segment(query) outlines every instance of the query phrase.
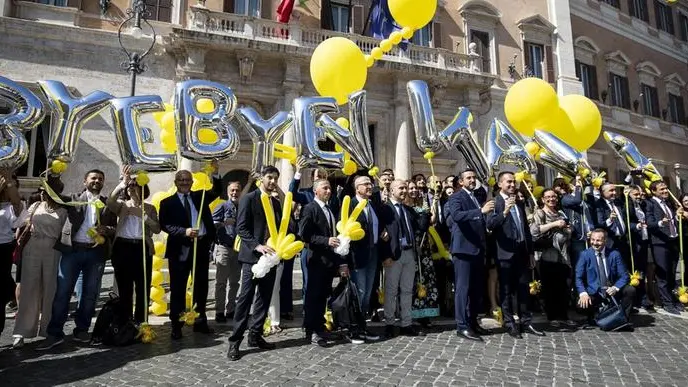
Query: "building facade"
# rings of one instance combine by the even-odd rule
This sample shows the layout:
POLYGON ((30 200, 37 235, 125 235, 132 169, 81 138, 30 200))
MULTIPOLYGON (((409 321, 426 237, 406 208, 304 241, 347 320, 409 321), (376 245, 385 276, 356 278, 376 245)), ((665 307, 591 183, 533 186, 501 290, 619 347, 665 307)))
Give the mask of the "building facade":
MULTIPOLYGON (((666 49, 630 39, 627 34, 598 25, 610 14, 607 6, 592 0, 440 0, 438 10, 432 22, 414 35, 406 49, 394 48, 369 70, 367 107, 374 155, 380 168, 393 168, 399 177, 409 177, 414 173, 429 173, 428 165, 416 147, 405 84, 410 79, 424 79, 430 86, 435 119, 440 127, 451 119, 459 106, 467 106, 475 116, 474 126, 482 137, 493 117, 503 118, 503 101, 509 86, 525 76, 538 76, 553 84, 561 95, 588 91, 579 80, 581 63, 595 64, 601 85, 608 53, 618 50, 624 54, 610 57, 615 65, 620 59, 629 73, 636 74, 639 62, 655 63, 639 67, 654 75, 659 107, 669 103, 665 85, 685 96, 686 50, 677 26, 671 42, 650 23, 666 49), (593 21, 580 10, 589 9, 599 14, 593 21), (613 43, 622 39, 637 50, 613 43)), ((145 58, 146 71, 137 78, 136 94, 156 94, 169 101, 177 81, 185 79, 206 79, 226 84, 235 91, 240 104, 254 107, 265 118, 281 110, 290 110, 294 97, 316 95, 309 76, 309 58, 314 48, 327 37, 344 36, 354 40, 366 54, 380 41, 372 37, 370 15, 376 0, 302 0, 295 5, 288 24, 275 21, 280 0, 145 0, 157 38, 151 55, 145 58)), ((61 80, 77 94, 85 95, 96 89, 119 96, 129 95, 130 78, 121 65, 126 58, 118 43, 117 30, 133 0, 38 0, 32 1, 0 0, 2 41, 0 49, 0 74, 35 89, 35 81, 47 79, 61 80)), ((609 92, 606 99, 598 98, 606 126, 640 136, 639 147, 660 161, 682 160, 679 149, 685 141, 685 126, 658 117, 638 113, 623 106, 610 107, 609 92), (670 148, 659 145, 670 140, 674 159, 653 155, 670 148), (624 119, 639 126, 628 129, 624 119), (653 125, 653 133, 643 125, 653 125)), ((106 189, 111 188, 118 173, 119 154, 108 111, 84 125, 76 159, 64 176, 68 188, 79 189, 83 173, 95 166, 106 171, 106 189)), ((42 136, 50 122, 48 118, 40 128, 28 134, 31 146, 31 158, 21 170, 27 190, 37 184, 37 176, 47 167, 42 136)), ((245 176, 251 164, 251 141, 241 133, 242 147, 235 159, 222 161, 222 171, 233 177, 245 176)), ((438 175, 456 174, 465 164, 458 152, 442 152, 434 162, 438 175)), ((590 154, 595 166, 613 171, 617 163, 605 144, 597 144, 590 154)), ((144 50, 152 32, 146 28, 140 40, 125 32, 121 41, 129 50, 144 50)), ((164 188, 171 181, 167 175, 152 176, 153 190, 164 188)), ((282 165, 283 183, 289 180, 293 171, 289 165, 282 165)), ((628 19, 623 3, 617 17, 628 19)), ((680 24, 679 12, 674 10, 675 27, 680 24)), ((294 134, 288 133, 283 142, 292 143, 294 134)), ((631 85, 629 95, 638 91, 631 85)))

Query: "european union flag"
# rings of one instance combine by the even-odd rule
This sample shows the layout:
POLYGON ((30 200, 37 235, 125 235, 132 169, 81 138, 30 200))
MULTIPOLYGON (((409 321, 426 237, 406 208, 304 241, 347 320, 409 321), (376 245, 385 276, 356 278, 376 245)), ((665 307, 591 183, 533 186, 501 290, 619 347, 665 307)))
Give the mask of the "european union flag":
MULTIPOLYGON (((387 0, 373 0, 373 5, 371 15, 371 28, 372 36, 378 39, 387 39, 392 32, 401 30, 401 28, 394 20, 389 9, 388 2, 387 0)), ((404 40, 398 45, 401 49, 406 50, 408 41, 404 40)))

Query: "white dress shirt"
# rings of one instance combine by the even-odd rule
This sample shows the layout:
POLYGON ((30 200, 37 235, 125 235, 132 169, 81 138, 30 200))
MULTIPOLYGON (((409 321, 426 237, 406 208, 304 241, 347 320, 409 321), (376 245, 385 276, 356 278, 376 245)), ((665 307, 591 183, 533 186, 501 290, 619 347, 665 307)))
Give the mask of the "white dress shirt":
POLYGON ((315 197, 314 200, 321 208, 325 215, 332 235, 334 235, 337 233, 334 215, 330 209, 328 204, 315 197))
MULTIPOLYGON (((195 206, 194 202, 190 194, 183 194, 178 192, 177 195, 183 207, 185 206, 185 201, 184 197, 187 196, 189 201, 191 216, 191 228, 195 228, 198 220, 198 215, 199 217, 198 211, 195 206)), ((201 220, 200 225, 198 232, 199 237, 206 234, 205 226, 201 220)))
POLYGON ((677 228, 675 221, 675 216, 671 210, 665 202, 656 196, 652 198, 660 205, 660 206, 671 224, 669 228, 671 236, 669 237, 674 238, 678 237, 678 233, 677 228))
POLYGON ((122 221, 122 223, 117 232, 117 237, 128 239, 135 239, 139 240, 143 239, 142 218, 134 215, 127 215, 122 221))
MULTIPOLYGON (((525 232, 523 223, 520 216, 520 211, 518 207, 518 204, 515 204, 513 208, 514 208, 513 212, 511 211, 510 210, 510 214, 515 214, 515 218, 514 221, 516 225, 518 231, 520 235, 519 236, 520 240, 518 242, 524 241, 525 239, 525 232)), ((510 196, 500 191, 500 195, 502 196, 505 201, 509 199, 511 197, 510 196)))
POLYGON ((18 214, 15 214, 13 206, 10 202, 4 202, 0 204, 0 244, 4 244, 11 243, 14 239, 14 235, 13 228, 17 228, 17 221, 25 210, 24 202, 22 205, 22 213, 18 214))
POLYGON ((98 195, 93 195, 90 191, 86 191, 88 204, 84 210, 84 220, 81 226, 74 237, 73 240, 80 243, 91 244, 95 241, 88 234, 88 230, 95 226, 97 222, 97 211, 95 203, 96 201, 100 200, 98 195))

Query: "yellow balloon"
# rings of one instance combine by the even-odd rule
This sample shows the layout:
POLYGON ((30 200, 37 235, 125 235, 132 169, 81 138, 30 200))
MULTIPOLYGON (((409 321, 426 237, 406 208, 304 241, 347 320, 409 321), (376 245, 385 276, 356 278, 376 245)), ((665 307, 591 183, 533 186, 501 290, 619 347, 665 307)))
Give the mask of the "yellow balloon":
POLYGON ((159 286, 162 284, 163 280, 163 276, 162 272, 158 271, 154 271, 151 276, 151 285, 155 287, 155 286, 159 286))
POLYGON ((355 42, 342 37, 332 37, 320 43, 316 48, 311 56, 310 69, 311 80, 318 93, 322 96, 334 97, 339 105, 347 103, 349 94, 363 89, 367 76, 367 69, 365 56, 355 42))
POLYGON ((378 47, 372 48, 370 56, 374 59, 376 60, 380 60, 384 54, 382 49, 378 47))
POLYGON ((363 238, 365 234, 364 230, 362 229, 357 229, 352 231, 349 237, 350 237, 352 241, 357 241, 363 238))
POLYGON ((504 111, 507 119, 513 128, 520 133, 529 137, 534 134, 534 129, 543 126, 548 120, 547 114, 556 111, 558 107, 558 97, 555 91, 550 84, 543 80, 533 77, 529 77, 519 81, 510 87, 505 98, 504 107, 504 111))
POLYGON ((575 135, 573 125, 567 113, 562 108, 557 108, 554 112, 547 117, 546 122, 539 124, 534 128, 546 131, 554 135, 564 142, 570 145, 571 139, 575 135))
POLYGON ((350 123, 349 125, 349 120, 343 117, 340 117, 336 119, 336 123, 340 126, 346 129, 349 129, 350 123))
POLYGON ((219 138, 215 130, 210 129, 206 128, 202 128, 198 130, 198 135, 199 141, 203 144, 213 144, 218 141, 219 138))
POLYGON ((368 55, 366 56, 365 57, 366 65, 368 68, 373 67, 375 63, 375 59, 372 56, 368 55))
POLYGON ((388 4, 391 15, 396 23, 403 27, 409 27, 415 29, 420 29, 429 23, 435 15, 437 6, 437 0, 389 0, 388 4))
POLYGON ((401 32, 399 31, 395 31, 391 33, 388 38, 391 42, 392 44, 396 45, 400 43, 403 37, 401 32))
POLYGON ((560 108, 567 114, 572 124, 573 132, 567 143, 579 151, 585 151, 591 147, 597 140, 600 135, 602 128, 602 116, 596 104, 592 100, 582 95, 572 94, 564 96, 559 99, 560 108))
POLYGON ((55 173, 56 174, 60 174, 67 170, 67 163, 64 162, 60 160, 53 160, 51 164, 51 172, 55 173))
POLYGON ((541 196, 544 190, 544 187, 542 186, 535 186, 532 191, 534 197, 539 199, 541 196))
POLYGON ((166 130, 172 132, 170 133, 174 133, 175 129, 175 121, 174 112, 170 111, 164 113, 160 120, 160 125, 163 130, 166 130))
POLYGON ((525 149, 529 155, 534 156, 539 153, 540 149, 539 145, 536 143, 531 141, 525 144, 525 149))
POLYGON ((218 206, 225 202, 227 200, 224 200, 218 197, 214 201, 209 204, 209 208, 212 213, 217 207, 218 206))
POLYGON ((174 131, 172 131, 165 129, 160 132, 160 139, 162 147, 166 152, 171 153, 175 153, 177 150, 177 140, 174 131))
POLYGON ((204 114, 211 113, 215 110, 215 106, 214 102, 210 99, 206 98, 201 98, 196 101, 196 110, 200 113, 204 114))
POLYGON ((412 38, 414 33, 414 29, 409 27, 404 27, 401 32, 403 38, 406 39, 410 39, 412 38))
POLYGON ((346 176, 350 176, 354 174, 357 170, 357 165, 354 161, 350 160, 346 160, 342 169, 342 171, 346 176))
POLYGON ((155 301, 151 306, 149 310, 154 314, 158 316, 164 315, 167 311, 167 303, 163 302, 159 302, 155 301))
POLYGON ((164 259, 156 255, 154 257, 153 255, 152 266, 152 270, 154 271, 158 271, 162 269, 164 265, 164 259))
POLYGON ((205 190, 209 190, 213 188, 213 184, 207 174, 202 172, 197 172, 192 174, 193 179, 193 183, 191 189, 193 191, 205 190))
POLYGON ((383 52, 387 52, 391 50, 393 46, 392 42, 389 39, 385 39, 381 41, 379 47, 381 48, 383 52))
MULTIPOLYGON (((159 210, 160 202, 164 199, 169 196, 166 192, 157 192, 152 195, 151 200, 151 204, 157 209, 155 210, 159 210)), ((157 253, 157 248, 156 250, 156 255, 157 253)), ((160 242, 155 242, 158 243, 162 243, 160 242)))
POLYGON ((162 287, 156 286, 157 287, 152 287, 150 291, 150 299, 154 301, 158 302, 162 301, 165 295, 165 291, 162 287))
MULTIPOLYGON (((156 256, 160 257, 164 256, 165 251, 166 249, 166 245, 164 242, 160 241, 156 241, 155 243, 154 241, 154 252, 156 256)), ((161 192, 160 193, 164 195, 166 193, 161 192)))

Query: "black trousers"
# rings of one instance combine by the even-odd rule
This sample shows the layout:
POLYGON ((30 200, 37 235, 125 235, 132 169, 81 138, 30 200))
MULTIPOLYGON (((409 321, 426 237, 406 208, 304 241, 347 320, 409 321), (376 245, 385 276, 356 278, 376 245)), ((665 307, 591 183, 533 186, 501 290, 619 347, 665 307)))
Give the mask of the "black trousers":
POLYGON ((281 277, 280 292, 280 310, 281 314, 289 313, 293 313, 293 279, 294 259, 290 259, 283 262, 283 272, 281 277))
POLYGON ((519 321, 522 326, 527 326, 531 324, 532 316, 528 303, 529 299, 529 283, 531 279, 529 264, 529 258, 524 244, 517 253, 509 260, 497 260, 499 284, 499 293, 502 311, 506 328, 512 328, 516 326, 513 314, 519 315, 519 321))
MULTIPOLYGON (((636 306, 640 306, 649 304, 649 300, 647 298, 646 281, 646 277, 650 244, 649 241, 643 241, 639 240, 634 242, 634 268, 641 273, 641 280, 639 286, 636 288, 636 292, 634 304, 636 306)), ((628 266, 627 270, 631 273, 632 267, 628 266)))
POLYGON ((332 290, 332 285, 335 273, 333 269, 326 268, 323 263, 316 259, 309 259, 308 264, 308 284, 304 304, 304 327, 309 334, 313 332, 320 333, 324 331, 325 320, 324 315, 325 314, 327 301, 331 294, 332 290))
MULTIPOLYGON (((181 316, 185 311, 186 307, 186 288, 188 279, 192 272, 193 266, 193 247, 190 247, 187 259, 183 261, 175 258, 169 260, 170 282, 170 319, 173 324, 178 324, 181 316)), ((199 321, 204 321, 206 318, 206 306, 208 294, 208 281, 209 263, 210 239, 206 236, 198 239, 195 279, 193 286, 193 302, 196 306, 195 311, 200 314, 199 321)))
MULTIPOLYGON (((630 316, 633 305, 633 301, 636 293, 636 289, 630 285, 626 285, 615 294, 614 297, 624 309, 627 318, 630 316)), ((594 295, 590 295, 592 303, 592 305, 583 310, 585 313, 589 321, 593 321, 604 298, 599 294, 594 295)))
POLYGON ((679 257, 679 247, 678 240, 674 240, 667 243, 658 243, 652 245, 652 251, 655 262, 655 273, 656 283, 660 299, 663 306, 670 306, 678 303, 673 294, 673 291, 676 285, 676 268, 679 257))
POLYGON ((136 297, 134 319, 135 323, 140 323, 144 322, 145 316, 145 308, 149 306, 151 280, 152 262, 152 252, 146 251, 145 283, 144 280, 144 269, 142 255, 142 250, 143 244, 142 240, 137 240, 117 238, 114 243, 111 259, 118 288, 121 305, 121 319, 131 319, 132 315, 134 291, 136 297), (147 297, 144 299, 144 292, 147 297))
POLYGON ((567 280, 571 272, 571 268, 567 265, 562 263, 547 262, 540 260, 540 278, 542 285, 542 293, 545 304, 545 311, 549 321, 558 320, 568 320, 567 308, 570 297, 570 291, 567 280))
POLYGON ((485 284, 485 278, 484 274, 485 266, 485 258, 483 254, 473 256, 469 255, 457 255, 452 258, 454 270, 455 293, 454 297, 455 307, 455 318, 457 330, 464 330, 475 327, 479 324, 477 318, 481 308, 481 301, 485 284))
POLYGON ((274 284, 276 277, 276 267, 273 267, 263 278, 255 278, 251 270, 252 264, 246 263, 242 263, 241 274, 241 289, 235 309, 234 321, 233 325, 234 329, 233 333, 229 338, 229 343, 236 343, 241 341, 247 328, 249 329, 249 336, 254 335, 261 336, 271 300, 274 284), (253 306, 253 314, 249 316, 252 304, 253 306))
POLYGON ((7 303, 14 299, 15 289, 16 285, 11 275, 12 265, 12 256, 15 245, 14 241, 9 243, 0 244, 0 310, 2 310, 3 314, 0 318, 0 332, 4 331, 5 322, 4 311, 7 303))

